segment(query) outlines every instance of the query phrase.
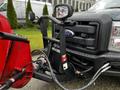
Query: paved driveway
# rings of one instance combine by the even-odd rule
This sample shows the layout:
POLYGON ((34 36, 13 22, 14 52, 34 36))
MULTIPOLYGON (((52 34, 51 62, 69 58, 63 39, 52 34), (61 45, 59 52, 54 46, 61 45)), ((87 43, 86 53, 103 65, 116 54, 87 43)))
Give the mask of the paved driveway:
POLYGON ((12 90, 47 90, 46 86, 48 86, 48 83, 38 80, 34 79, 32 79, 29 83, 28 85, 21 89, 9 89, 12 90))
MULTIPOLYGON (((95 85, 90 86, 88 89, 85 90, 120 90, 120 77, 109 77, 103 76, 97 80, 95 84, 95 85)), ((26 86, 24 88, 18 90, 61 90, 63 89, 60 89, 57 85, 53 83, 49 84, 45 82, 34 79, 32 79, 30 83, 26 86)), ((73 80, 75 81, 71 81, 69 82, 63 83, 66 87, 73 88, 77 88, 81 87, 87 83, 88 81, 85 82, 85 83, 80 80, 73 80)), ((19 89, 9 89, 12 90, 17 90, 19 89)))

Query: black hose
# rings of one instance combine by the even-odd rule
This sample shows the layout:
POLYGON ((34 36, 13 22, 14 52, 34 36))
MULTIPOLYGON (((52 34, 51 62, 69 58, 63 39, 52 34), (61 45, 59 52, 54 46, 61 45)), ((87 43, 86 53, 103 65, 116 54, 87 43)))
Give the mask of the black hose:
POLYGON ((25 69, 23 69, 22 72, 20 72, 16 74, 11 78, 5 82, 3 86, 0 87, 0 90, 6 90, 10 88, 12 84, 21 78, 22 78, 25 73, 25 69))

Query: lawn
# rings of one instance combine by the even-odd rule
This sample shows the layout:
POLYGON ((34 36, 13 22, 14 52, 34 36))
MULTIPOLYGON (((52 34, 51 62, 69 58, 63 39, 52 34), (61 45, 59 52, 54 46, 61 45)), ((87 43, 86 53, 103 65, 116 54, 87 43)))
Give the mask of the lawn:
MULTIPOLYGON (((35 27, 31 27, 33 28, 23 28, 15 30, 14 31, 18 34, 19 34, 29 39, 30 41, 31 50, 43 48, 43 44, 42 35, 40 31, 40 30, 35 27)), ((49 35, 51 35, 50 30, 48 32, 49 35)))

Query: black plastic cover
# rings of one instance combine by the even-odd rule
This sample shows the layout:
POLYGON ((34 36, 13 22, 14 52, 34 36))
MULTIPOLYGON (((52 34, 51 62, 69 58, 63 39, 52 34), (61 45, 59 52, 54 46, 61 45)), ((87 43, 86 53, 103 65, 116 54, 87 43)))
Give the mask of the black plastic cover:
MULTIPOLYGON (((101 52, 104 52, 108 50, 108 46, 111 32, 112 22, 112 18, 109 16, 105 14, 87 13, 77 13, 79 14, 75 14, 70 18, 69 19, 69 20, 79 22, 79 29, 78 26, 72 29, 75 30, 83 31, 82 30, 87 33, 88 31, 89 35, 91 32, 91 34, 95 32, 97 33, 94 33, 98 36, 96 38, 95 36, 96 42, 97 43, 94 43, 96 47, 96 49, 92 50, 86 49, 82 48, 84 49, 80 49, 84 52, 85 52, 93 54, 97 54, 101 52), (92 27, 96 24, 94 23, 98 24, 96 28, 92 27), (83 28, 80 30, 81 26, 82 24, 82 27, 86 27, 86 29, 83 28), (88 28, 89 26, 89 30, 88 28)), ((87 41, 89 42, 92 40, 87 41)), ((92 41, 94 41, 93 39, 92 41)))

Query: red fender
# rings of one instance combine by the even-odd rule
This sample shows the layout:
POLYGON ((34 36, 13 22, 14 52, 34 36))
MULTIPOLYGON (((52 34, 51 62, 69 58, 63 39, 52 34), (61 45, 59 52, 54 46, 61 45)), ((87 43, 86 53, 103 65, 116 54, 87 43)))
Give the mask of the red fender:
MULTIPOLYGON (((27 39, 26 42, 13 41, 0 39, 0 84, 2 84, 16 73, 16 71, 21 71, 24 66, 27 66, 26 71, 24 77, 19 80, 12 85, 12 87, 17 88, 21 88, 27 84, 30 80, 32 77, 33 73, 33 69, 31 56, 29 42, 27 39)), ((8 22, 4 17, 0 15, 0 31, 10 33, 11 33, 12 35, 13 31, 10 26, 8 22)))

